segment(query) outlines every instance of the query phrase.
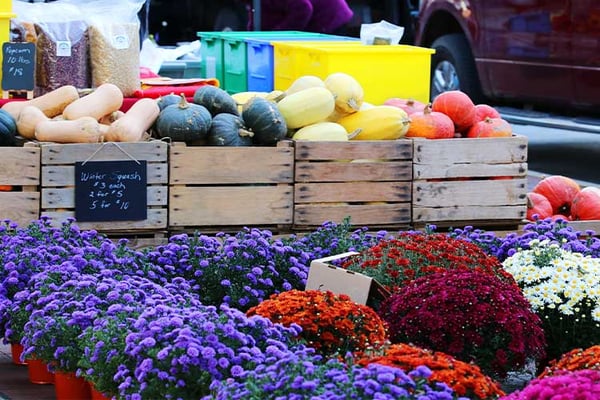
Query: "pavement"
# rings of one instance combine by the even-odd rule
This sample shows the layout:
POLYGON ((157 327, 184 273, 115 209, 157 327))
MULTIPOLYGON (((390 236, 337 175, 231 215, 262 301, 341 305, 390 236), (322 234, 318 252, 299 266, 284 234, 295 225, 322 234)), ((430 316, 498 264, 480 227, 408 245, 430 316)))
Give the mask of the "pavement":
POLYGON ((55 400, 56 398, 53 385, 42 385, 29 382, 27 366, 21 365, 16 365, 12 363, 11 349, 9 345, 0 344, 0 400, 55 400))

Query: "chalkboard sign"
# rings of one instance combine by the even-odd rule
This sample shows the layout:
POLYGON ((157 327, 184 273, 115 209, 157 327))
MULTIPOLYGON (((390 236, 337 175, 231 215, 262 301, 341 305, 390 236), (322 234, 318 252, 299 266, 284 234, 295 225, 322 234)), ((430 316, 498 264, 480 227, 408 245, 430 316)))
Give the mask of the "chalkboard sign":
POLYGON ((75 218, 79 221, 112 221, 143 220, 147 219, 147 186, 146 161, 89 161, 75 163, 75 218))
POLYGON ((1 86, 4 91, 16 90, 31 91, 34 89, 35 62, 35 43, 19 43, 5 42, 2 47, 2 79, 1 86))

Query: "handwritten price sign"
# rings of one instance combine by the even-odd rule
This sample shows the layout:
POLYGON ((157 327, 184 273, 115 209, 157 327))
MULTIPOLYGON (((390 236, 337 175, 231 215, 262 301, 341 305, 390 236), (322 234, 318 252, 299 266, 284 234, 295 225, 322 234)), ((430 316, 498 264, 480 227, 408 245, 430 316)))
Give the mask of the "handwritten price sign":
POLYGON ((23 90, 30 91, 34 89, 35 63, 35 43, 14 43, 8 42, 3 44, 2 49, 2 80, 1 84, 3 90, 23 90))

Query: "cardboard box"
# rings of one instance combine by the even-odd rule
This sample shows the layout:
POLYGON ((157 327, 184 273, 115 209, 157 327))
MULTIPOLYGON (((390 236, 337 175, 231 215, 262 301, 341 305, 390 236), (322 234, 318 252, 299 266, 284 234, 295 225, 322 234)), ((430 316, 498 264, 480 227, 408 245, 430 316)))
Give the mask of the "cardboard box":
POLYGON ((329 264, 328 262, 359 254, 355 252, 349 252, 314 260, 311 262, 305 290, 328 290, 337 294, 346 294, 356 303, 368 305, 376 309, 378 304, 390 295, 386 289, 374 279, 363 274, 351 271, 329 264))

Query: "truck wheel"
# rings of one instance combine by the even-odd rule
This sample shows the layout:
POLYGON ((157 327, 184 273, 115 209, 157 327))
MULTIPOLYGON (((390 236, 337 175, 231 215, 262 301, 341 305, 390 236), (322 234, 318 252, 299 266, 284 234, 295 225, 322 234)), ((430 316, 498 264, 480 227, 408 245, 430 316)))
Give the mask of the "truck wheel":
POLYGON ((445 91, 454 90, 460 90, 468 94, 475 103, 480 103, 484 101, 480 83, 473 56, 468 42, 464 34, 449 34, 437 38, 430 47, 436 50, 432 57, 431 74, 431 98, 432 100, 439 94, 445 91))

